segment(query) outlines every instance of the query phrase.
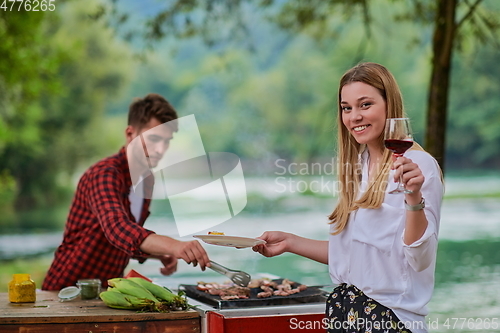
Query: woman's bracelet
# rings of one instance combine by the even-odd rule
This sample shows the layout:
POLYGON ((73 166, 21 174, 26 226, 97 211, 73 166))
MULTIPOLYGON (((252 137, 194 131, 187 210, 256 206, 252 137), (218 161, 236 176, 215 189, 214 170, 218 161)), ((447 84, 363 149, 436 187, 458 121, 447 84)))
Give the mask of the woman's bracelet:
POLYGON ((413 205, 408 205, 405 199, 405 206, 406 210, 411 211, 416 211, 421 210, 425 208, 425 200, 422 196, 422 198, 419 204, 413 205))

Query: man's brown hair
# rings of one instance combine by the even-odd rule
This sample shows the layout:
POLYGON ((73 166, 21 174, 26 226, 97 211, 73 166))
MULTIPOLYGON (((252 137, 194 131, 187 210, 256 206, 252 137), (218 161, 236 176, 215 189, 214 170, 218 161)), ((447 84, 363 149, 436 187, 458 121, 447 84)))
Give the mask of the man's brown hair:
POLYGON ((130 103, 128 118, 128 124, 139 129, 145 126, 152 118, 156 118, 159 122, 164 123, 168 122, 172 126, 174 131, 177 131, 177 121, 171 121, 178 118, 177 112, 174 108, 165 98, 158 94, 154 93, 151 93, 142 98, 135 98, 131 104, 130 103))

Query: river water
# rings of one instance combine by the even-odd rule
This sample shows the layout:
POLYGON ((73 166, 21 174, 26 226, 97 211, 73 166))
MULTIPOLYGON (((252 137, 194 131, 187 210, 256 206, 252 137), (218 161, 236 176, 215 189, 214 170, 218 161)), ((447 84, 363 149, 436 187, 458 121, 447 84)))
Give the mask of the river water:
MULTIPOLYGON (((469 178, 446 178, 446 197, 443 202, 434 296, 429 305, 428 321, 431 332, 500 332, 500 195, 500 176, 469 178)), ((305 237, 327 240, 328 235, 327 217, 336 201, 329 195, 302 195, 290 188, 283 193, 281 184, 274 179, 246 179, 248 203, 243 212, 228 221, 209 229, 222 231, 227 235, 257 237, 267 230, 280 230, 295 233, 305 237)), ((266 258, 248 249, 237 249, 203 244, 211 259, 230 268, 243 270, 254 276, 286 277, 310 285, 327 285, 331 283, 326 266, 292 254, 286 254, 273 258, 266 258)), ((225 281, 224 277, 209 270, 205 272, 181 262, 177 273, 169 277, 159 275, 159 264, 151 260, 143 264, 131 263, 129 267, 151 277, 157 282, 171 288, 175 288, 182 283, 192 284, 198 281, 225 281)), ((21 252, 28 247, 32 251, 54 247, 61 240, 62 231, 45 235, 0 236, 0 251, 21 252)), ((145 226, 159 233, 185 240, 192 240, 192 236, 178 237, 175 223, 165 201, 153 201, 152 213, 145 226)), ((203 202, 196 198, 187 203, 194 207, 193 200, 202 206, 203 202)), ((206 234, 207 229, 195 233, 206 234)))

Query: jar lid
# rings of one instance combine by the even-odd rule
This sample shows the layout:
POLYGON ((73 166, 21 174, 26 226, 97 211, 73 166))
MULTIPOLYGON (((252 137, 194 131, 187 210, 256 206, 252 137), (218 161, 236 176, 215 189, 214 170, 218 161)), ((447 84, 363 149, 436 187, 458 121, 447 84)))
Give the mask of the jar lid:
POLYGON ((101 286, 101 280, 99 279, 81 279, 77 281, 77 286, 89 285, 94 286, 101 286))
POLYGON ((80 296, 80 290, 78 287, 72 286, 62 288, 58 294, 58 298, 59 297, 61 301, 67 301, 75 299, 79 294, 80 296))

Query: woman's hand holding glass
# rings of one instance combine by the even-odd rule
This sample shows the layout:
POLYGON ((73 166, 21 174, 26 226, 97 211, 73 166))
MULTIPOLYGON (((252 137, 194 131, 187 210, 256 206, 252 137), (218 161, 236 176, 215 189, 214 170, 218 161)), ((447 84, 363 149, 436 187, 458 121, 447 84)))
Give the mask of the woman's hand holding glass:
POLYGON ((406 193, 410 197, 415 196, 418 201, 414 203, 408 202, 410 204, 417 204, 421 199, 420 195, 420 191, 425 179, 418 165, 408 158, 404 156, 399 156, 393 155, 393 162, 392 169, 395 170, 394 177, 394 182, 401 181, 404 186, 407 190, 411 191, 413 193, 406 193))

